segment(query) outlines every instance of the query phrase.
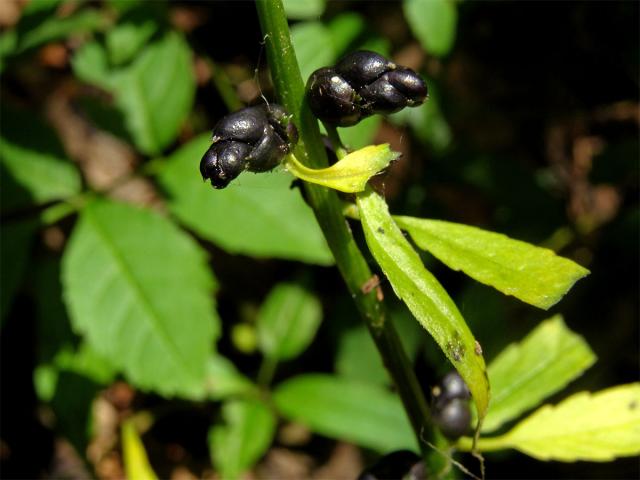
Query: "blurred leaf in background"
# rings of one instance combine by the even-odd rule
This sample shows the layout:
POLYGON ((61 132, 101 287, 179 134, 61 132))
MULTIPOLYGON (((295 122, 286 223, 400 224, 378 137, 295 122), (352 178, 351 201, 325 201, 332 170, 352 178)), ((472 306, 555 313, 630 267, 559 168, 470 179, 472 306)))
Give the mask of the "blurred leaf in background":
POLYGON ((258 175, 248 172, 242 174, 234 184, 224 190, 213 191, 211 186, 202 182, 194 158, 199 160, 211 142, 207 135, 202 135, 179 149, 166 160, 158 170, 159 181, 169 194, 169 207, 179 220, 203 237, 215 243, 228 252, 263 257, 284 258, 328 266, 334 262, 311 210, 304 202, 298 190, 291 187, 292 177, 285 172, 279 171, 258 175))

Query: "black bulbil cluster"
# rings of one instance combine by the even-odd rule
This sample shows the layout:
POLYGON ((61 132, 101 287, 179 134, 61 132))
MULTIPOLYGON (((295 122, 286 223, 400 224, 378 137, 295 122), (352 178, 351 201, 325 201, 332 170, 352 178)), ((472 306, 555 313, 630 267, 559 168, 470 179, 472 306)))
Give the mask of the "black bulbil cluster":
POLYGON ((314 115, 327 123, 343 127, 354 125, 362 119, 374 114, 391 114, 404 108, 417 106, 423 103, 428 93, 426 83, 417 73, 408 68, 399 66, 377 53, 368 51, 356 51, 342 58, 335 66, 320 68, 311 75, 307 84, 307 98, 314 115))
POLYGON ((468 387, 458 373, 454 371, 447 374, 441 381, 439 385, 433 388, 433 403, 432 407, 434 420, 444 435, 448 438, 454 440, 468 433, 471 425, 471 415, 469 401, 471 396, 468 387))
POLYGON ((297 142, 297 130, 290 120, 290 116, 282 106, 275 104, 268 104, 245 108, 224 117, 213 128, 212 144, 202 158, 200 164, 200 172, 204 180, 209 179, 213 187, 217 189, 224 188, 243 171, 262 172, 273 169, 290 152, 291 146, 297 142))

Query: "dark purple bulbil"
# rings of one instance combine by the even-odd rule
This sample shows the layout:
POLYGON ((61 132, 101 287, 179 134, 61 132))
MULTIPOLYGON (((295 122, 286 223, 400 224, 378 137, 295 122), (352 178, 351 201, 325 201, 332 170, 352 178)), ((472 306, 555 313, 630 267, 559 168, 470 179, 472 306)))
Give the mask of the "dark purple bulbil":
POLYGON ((307 84, 307 97, 310 108, 316 116, 326 123, 344 127, 354 125, 364 118, 374 114, 388 114, 396 112, 408 106, 413 107, 422 104, 428 95, 426 83, 417 73, 408 68, 398 66, 381 55, 371 51, 356 51, 344 57, 333 67, 325 67, 317 70, 311 75, 307 84))
POLYGON ((214 188, 222 189, 245 170, 256 172, 268 171, 278 165, 284 156, 290 152, 291 145, 297 143, 297 131, 285 109, 279 105, 272 104, 245 108, 224 117, 213 128, 212 144, 202 158, 200 164, 200 172, 204 180, 209 179, 214 188))
POLYGON ((471 397, 470 392, 465 382, 456 371, 452 371, 443 377, 438 386, 433 389, 433 397, 432 408, 434 420, 444 435, 448 438, 454 440, 464 435, 469 433, 471 424, 471 414, 469 400, 471 397))

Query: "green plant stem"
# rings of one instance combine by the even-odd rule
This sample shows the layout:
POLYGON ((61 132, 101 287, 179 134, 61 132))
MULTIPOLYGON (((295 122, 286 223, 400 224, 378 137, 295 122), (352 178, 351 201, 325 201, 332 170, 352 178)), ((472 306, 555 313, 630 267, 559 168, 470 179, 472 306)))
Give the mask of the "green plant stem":
POLYGON ((341 140, 336 127, 334 125, 330 125, 323 122, 327 135, 335 150, 338 160, 342 159, 348 152, 344 146, 341 140))
MULTIPOLYGON (((362 286, 372 277, 372 273, 358 247, 342 214, 342 205, 335 191, 304 182, 307 198, 323 231, 341 274, 361 315, 365 321, 387 368, 392 376, 421 448, 433 471, 439 471, 443 459, 429 449, 425 442, 441 443, 430 422, 430 411, 411 364, 401 344, 395 328, 387 319, 383 303, 377 300, 375 290, 363 294, 362 286)), ((273 79, 279 101, 291 112, 300 134, 300 140, 294 151, 300 161, 313 168, 324 168, 328 164, 317 121, 311 113, 304 99, 304 86, 291 42, 288 25, 281 0, 255 0, 263 33, 267 35, 266 48, 273 79)))
POLYGON ((278 362, 277 359, 268 356, 264 356, 262 360, 258 373, 257 378, 257 382, 260 387, 266 389, 271 383, 275 374, 278 362))

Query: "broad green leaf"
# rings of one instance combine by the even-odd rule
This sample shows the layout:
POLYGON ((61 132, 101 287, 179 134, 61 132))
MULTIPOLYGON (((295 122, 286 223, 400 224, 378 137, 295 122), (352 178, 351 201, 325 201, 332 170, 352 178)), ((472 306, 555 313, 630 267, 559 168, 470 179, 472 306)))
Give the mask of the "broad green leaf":
POLYGON ((334 63, 336 59, 330 32, 325 25, 320 22, 305 22, 294 25, 291 29, 291 38, 300 69, 302 77, 305 81, 317 69, 334 63))
MULTIPOLYGON (((335 370, 340 376, 354 379, 365 382, 386 385, 391 385, 391 379, 383 364, 382 360, 369 331, 365 325, 361 324, 344 332, 339 336, 335 361, 335 370)), ((416 323, 412 315, 404 309, 391 312, 391 319, 397 331, 405 351, 410 360, 415 359, 420 343, 427 338, 421 326, 416 323)))
POLYGON ((294 175, 306 181, 344 192, 351 193, 363 191, 369 179, 383 170, 393 161, 397 159, 400 154, 391 150, 388 144, 368 146, 350 153, 334 164, 329 167, 321 169, 312 169, 305 166, 298 161, 294 155, 289 155, 285 161, 286 168, 294 175))
POLYGON ((110 69, 106 48, 96 41, 86 43, 75 52, 71 62, 74 75, 85 82, 98 86, 109 91, 112 87, 112 77, 113 73, 110 69))
POLYGON ((588 270, 569 260, 556 255, 553 251, 510 238, 504 235, 483 230, 475 227, 443 221, 398 216, 394 218, 401 228, 408 231, 414 241, 420 248, 428 251, 452 269, 463 272, 480 282, 491 286, 508 295, 512 295, 525 302, 547 310, 561 299, 576 281, 588 274, 588 270))
POLYGON ((33 221, 28 220, 17 222, 3 223, 0 233, 0 250, 2 287, 0 290, 0 323, 4 322, 5 315, 8 313, 14 295, 20 286, 22 282, 28 263, 28 259, 33 237, 37 227, 37 223, 33 221))
POLYGON ((304 19, 311 19, 320 17, 324 11, 326 6, 326 0, 283 0, 285 12, 288 18, 297 20, 304 19))
MULTIPOLYGON (((513 448, 540 460, 552 460, 570 462, 581 460, 588 461, 610 461, 621 456, 635 456, 640 454, 640 382, 613 387, 596 393, 580 392, 569 397, 555 406, 545 405, 519 423, 505 435, 493 438, 481 438, 477 444, 479 451, 487 451, 513 448)), ((471 442, 466 439, 462 443, 463 448, 468 448, 471 442)))
POLYGON ((325 374, 306 374, 286 381, 276 387, 273 398, 278 411, 287 418, 304 424, 316 433, 330 437, 348 441, 383 453, 399 449, 409 449, 416 450, 416 441, 407 416, 398 397, 383 387, 325 374))
POLYGON ((195 93, 195 79, 191 62, 192 53, 188 45, 180 35, 174 32, 170 32, 160 39, 148 45, 131 66, 118 72, 113 79, 113 90, 117 104, 125 114, 127 126, 139 149, 145 154, 158 154, 175 140, 184 121, 192 109, 195 93))
POLYGON ((457 22, 457 10, 454 0, 404 0, 403 4, 405 17, 411 29, 426 51, 433 55, 442 57, 449 53, 455 42, 457 22))
POLYGON ((207 266, 205 253, 198 245, 164 217, 129 205, 97 200, 87 205, 83 210, 64 253, 62 273, 65 300, 75 330, 84 335, 91 346, 115 366, 123 371, 136 386, 163 394, 200 398, 204 396, 206 365, 220 328, 212 300, 214 280, 207 266))
POLYGON ((214 425, 209 432, 209 446, 213 463, 222 478, 234 479, 239 477, 242 473, 250 469, 265 453, 273 440, 276 424, 275 416, 268 406, 257 400, 241 400, 225 403, 222 408, 222 415, 226 425, 214 425))
POLYGON ((128 479, 133 480, 154 480, 158 478, 150 465, 144 446, 131 420, 127 420, 122 425, 122 444, 124 465, 126 473, 128 479))
POLYGON ((81 190, 81 180, 76 168, 69 162, 54 131, 35 116, 25 111, 15 110, 3 104, 1 114, 3 120, 0 132, 0 160, 2 168, 2 211, 34 204, 39 204, 72 196, 81 190))
POLYGON ((266 356, 280 360, 288 360, 294 358, 303 352, 312 341, 322 318, 322 306, 317 297, 300 285, 291 283, 281 283, 274 287, 261 307, 257 319, 258 339, 261 350, 266 356))
POLYGON ((396 295, 403 300, 419 322, 431 335, 468 385, 474 398, 481 421, 486 413, 489 399, 489 386, 487 378, 484 359, 478 345, 455 304, 438 281, 424 266, 417 252, 413 249, 389 214, 387 205, 383 198, 369 189, 356 197, 366 241, 371 252, 388 279, 396 295))
POLYGON ((207 363, 207 375, 206 382, 207 398, 214 400, 219 400, 234 396, 255 393, 255 387, 250 380, 238 372, 234 364, 229 360, 221 355, 213 354, 207 363))
POLYGON ((158 24, 154 18, 150 16, 137 15, 133 18, 127 18, 123 21, 118 22, 115 26, 110 29, 106 35, 105 42, 110 60, 112 65, 119 65, 130 60, 137 54, 141 47, 145 45, 158 29, 158 24))
POLYGON ((491 406, 482 428, 482 432, 490 432, 527 410, 538 405, 544 399, 563 388, 571 381, 580 375, 595 362, 596 357, 582 337, 570 331, 565 325, 561 316, 557 315, 543 322, 520 343, 511 344, 487 367, 492 390, 491 406))
POLYGON ((260 174, 244 173, 237 180, 224 190, 216 190, 202 181, 198 168, 199 161, 211 142, 207 135, 202 135, 181 148, 168 158, 158 171, 159 181, 169 194, 169 209, 179 220, 203 237, 213 242, 228 252, 253 256, 282 258, 323 265, 333 264, 333 258, 311 209, 305 203, 298 190, 291 188, 292 177, 285 172, 280 171, 260 174))

